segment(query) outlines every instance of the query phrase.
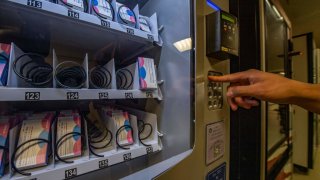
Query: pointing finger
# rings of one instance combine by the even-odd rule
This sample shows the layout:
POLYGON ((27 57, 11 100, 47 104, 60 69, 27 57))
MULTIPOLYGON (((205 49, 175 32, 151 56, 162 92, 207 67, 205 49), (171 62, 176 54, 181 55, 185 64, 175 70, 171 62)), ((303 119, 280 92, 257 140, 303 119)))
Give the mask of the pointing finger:
POLYGON ((227 75, 219 76, 208 76, 208 79, 212 81, 221 82, 235 82, 246 81, 248 80, 248 76, 249 76, 247 72, 240 72, 236 73, 227 75))

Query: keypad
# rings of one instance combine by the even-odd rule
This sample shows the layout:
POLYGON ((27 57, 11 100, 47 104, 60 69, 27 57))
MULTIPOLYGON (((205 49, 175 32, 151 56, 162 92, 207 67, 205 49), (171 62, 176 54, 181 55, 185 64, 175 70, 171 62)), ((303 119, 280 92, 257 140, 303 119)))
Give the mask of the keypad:
MULTIPOLYGON (((223 105, 223 84, 218 82, 213 82, 209 81, 207 86, 207 90, 208 94, 207 95, 208 103, 208 108, 209 110, 213 110, 222 109, 223 105)), ((208 76, 220 76, 223 74, 218 72, 213 71, 209 71, 208 74, 208 76)))

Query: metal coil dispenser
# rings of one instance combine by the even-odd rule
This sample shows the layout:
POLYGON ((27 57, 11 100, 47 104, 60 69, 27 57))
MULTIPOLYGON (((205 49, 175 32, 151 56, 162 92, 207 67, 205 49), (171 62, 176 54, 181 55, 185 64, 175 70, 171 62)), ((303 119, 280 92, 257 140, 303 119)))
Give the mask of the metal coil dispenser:
POLYGON ((125 68, 123 68, 121 69, 116 72, 116 77, 117 87, 118 89, 122 89, 129 90, 132 85, 134 80, 133 75, 131 71, 125 68))
POLYGON ((53 69, 51 65, 45 62, 45 58, 41 55, 34 53, 24 53, 16 58, 13 62, 13 70, 18 77, 22 79, 29 84, 30 84, 37 87, 46 87, 52 80, 52 75, 53 69))
POLYGON ((87 74, 84 68, 79 64, 73 61, 64 61, 56 66, 55 71, 55 77, 57 85, 57 87, 64 88, 80 89, 80 88, 84 87, 86 82, 87 76, 87 74))
POLYGON ((91 86, 96 89, 105 89, 109 88, 110 85, 112 80, 112 76, 109 70, 106 68, 102 66, 96 66, 90 70, 90 76, 89 74, 90 82, 90 86, 91 86))

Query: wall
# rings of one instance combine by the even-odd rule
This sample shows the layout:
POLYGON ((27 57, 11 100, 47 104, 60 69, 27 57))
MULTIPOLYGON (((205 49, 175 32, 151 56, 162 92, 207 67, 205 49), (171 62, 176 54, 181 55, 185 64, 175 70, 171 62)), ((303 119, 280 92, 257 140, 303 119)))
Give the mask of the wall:
POLYGON ((297 35, 306 33, 311 32, 313 32, 314 38, 315 41, 317 46, 320 46, 320 21, 319 23, 320 17, 320 13, 315 13, 317 14, 305 16, 295 19, 292 20, 293 26, 293 35, 297 35))

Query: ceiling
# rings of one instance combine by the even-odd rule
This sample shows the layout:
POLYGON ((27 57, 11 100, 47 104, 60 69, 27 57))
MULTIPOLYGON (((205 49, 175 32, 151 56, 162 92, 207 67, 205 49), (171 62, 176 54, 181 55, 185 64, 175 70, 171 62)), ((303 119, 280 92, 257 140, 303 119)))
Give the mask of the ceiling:
POLYGON ((316 15, 320 15, 320 0, 279 0, 282 6, 286 12, 289 17, 290 20, 293 21, 297 21, 300 19, 306 18, 307 17, 311 17, 316 15))
POLYGON ((320 17, 320 0, 278 0, 281 4, 292 24, 292 32, 293 36, 307 33, 312 32, 313 34, 314 41, 316 42, 316 45, 320 46, 320 25, 319 21, 320 17))

